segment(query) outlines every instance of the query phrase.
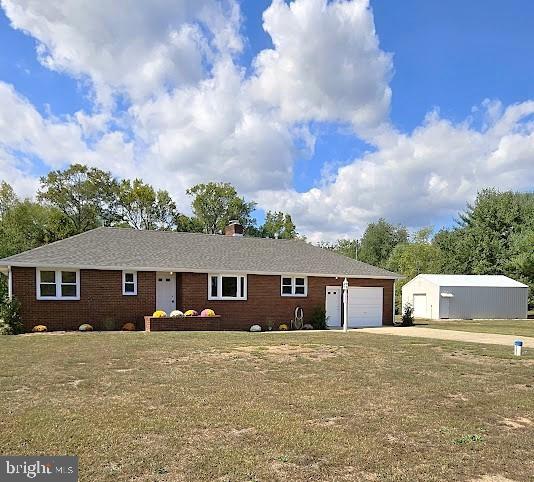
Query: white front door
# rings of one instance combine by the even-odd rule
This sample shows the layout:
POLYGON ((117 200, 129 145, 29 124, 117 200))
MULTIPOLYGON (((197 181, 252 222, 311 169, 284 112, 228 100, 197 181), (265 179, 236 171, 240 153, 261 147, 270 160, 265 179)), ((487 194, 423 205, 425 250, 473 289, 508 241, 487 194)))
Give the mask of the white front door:
POLYGON ((383 287, 349 287, 348 296, 348 328, 361 327, 382 326, 383 299, 383 287))
POLYGON ((413 294, 413 316, 416 318, 427 318, 427 303, 426 294, 413 294))
POLYGON ((326 286, 326 299, 325 308, 327 319, 327 323, 328 327, 341 327, 341 295, 342 289, 338 286, 326 286))
POLYGON ((176 310, 176 277, 175 273, 171 274, 168 272, 156 272, 156 310, 162 310, 169 315, 174 310, 176 310))

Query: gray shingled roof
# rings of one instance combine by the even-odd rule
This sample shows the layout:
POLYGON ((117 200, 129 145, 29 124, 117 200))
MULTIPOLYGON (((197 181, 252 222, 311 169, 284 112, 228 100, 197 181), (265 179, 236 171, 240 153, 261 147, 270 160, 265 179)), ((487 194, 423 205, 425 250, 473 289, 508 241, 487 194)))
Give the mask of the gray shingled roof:
POLYGON ((328 275, 399 278, 399 275, 300 241, 214 235, 137 230, 125 228, 99 228, 91 231, 0 260, 0 266, 19 266, 114 269, 159 270, 205 272, 231 272, 328 275))

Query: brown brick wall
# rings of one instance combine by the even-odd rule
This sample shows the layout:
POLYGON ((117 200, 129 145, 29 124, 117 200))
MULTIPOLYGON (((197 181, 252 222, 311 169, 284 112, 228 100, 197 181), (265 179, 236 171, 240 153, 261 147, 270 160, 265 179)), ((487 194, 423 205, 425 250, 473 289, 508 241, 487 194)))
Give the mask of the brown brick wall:
MULTIPOLYGON (((207 274, 187 273, 182 273, 177 280, 177 300, 183 310, 194 309, 200 312, 203 308, 212 308, 221 318, 221 329, 248 329, 251 325, 256 323, 265 328, 269 320, 276 324, 289 321, 293 318, 295 308, 300 305, 303 309, 305 321, 309 320, 312 313, 317 306, 324 307, 326 286, 341 286, 342 278, 337 279, 329 277, 308 277, 308 297, 281 297, 280 292, 280 276, 256 275, 248 275, 247 279, 248 287, 247 301, 207 301, 207 274)), ((383 324, 392 325, 393 293, 393 280, 358 279, 349 279, 349 286, 374 287, 384 287, 383 314, 383 324)))
MULTIPOLYGON (((114 320, 118 329, 124 322, 133 322, 138 329, 144 329, 144 316, 151 314, 155 309, 155 272, 138 272, 138 296, 122 296, 122 271, 80 270, 80 301, 36 300, 36 277, 34 268, 13 268, 13 293, 20 300, 22 319, 27 330, 38 324, 44 324, 51 330, 75 330, 83 323, 91 323, 95 329, 103 329, 106 318, 114 320)), ((207 274, 187 273, 177 273, 177 307, 182 310, 212 308, 221 318, 219 323, 220 329, 246 329, 256 323, 266 327, 268 321, 277 324, 291 321, 297 306, 302 306, 306 322, 317 306, 325 308, 325 286, 341 286, 342 280, 329 277, 308 277, 308 297, 281 297, 280 292, 280 276, 248 275, 248 301, 207 301, 207 274)), ((350 286, 384 287, 383 314, 383 323, 389 326, 392 322, 393 280, 349 279, 350 286)))
POLYGON ((122 291, 122 271, 80 270, 80 301, 46 300, 36 300, 36 274, 34 268, 19 268, 13 267, 13 293, 21 303, 21 314, 26 330, 31 330, 36 324, 45 324, 49 330, 75 330, 83 323, 90 323, 96 329, 104 329, 104 320, 109 319, 114 321, 118 330, 125 322, 133 322, 139 330, 144 328, 144 316, 153 312, 155 304, 155 272, 138 272, 138 296, 123 296, 122 291))

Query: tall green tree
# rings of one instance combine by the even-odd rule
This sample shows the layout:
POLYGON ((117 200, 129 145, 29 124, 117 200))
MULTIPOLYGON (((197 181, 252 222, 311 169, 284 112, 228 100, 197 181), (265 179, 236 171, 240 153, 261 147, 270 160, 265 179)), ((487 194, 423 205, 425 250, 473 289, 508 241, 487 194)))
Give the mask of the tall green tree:
POLYGON ((387 222, 385 219, 381 218, 375 223, 369 224, 360 242, 360 246, 358 259, 365 262, 376 266, 385 267, 391 253, 395 246, 401 243, 406 243, 408 240, 408 232, 406 227, 400 225, 396 226, 387 222))
POLYGON ((396 290, 395 293, 397 314, 402 312, 401 301, 402 287, 409 281, 419 274, 424 273, 438 273, 442 272, 443 262, 443 256, 440 247, 430 242, 430 236, 433 230, 433 227, 426 227, 414 233, 408 242, 397 244, 393 249, 388 259, 386 268, 397 273, 402 274, 405 278, 397 281, 395 285, 396 290))
MULTIPOLYGON (((534 287, 534 277, 529 269, 533 250, 532 233, 534 229, 534 193, 501 192, 495 189, 486 189, 479 192, 474 203, 468 204, 466 210, 460 214, 457 226, 452 230, 439 232, 434 239, 434 243, 442 249, 444 261, 443 272, 463 274, 503 274, 519 280, 534 287)), ((530 303, 534 304, 534 297, 531 290, 530 303)))
POLYGON ((479 193, 474 204, 469 204, 465 212, 460 214, 460 227, 467 238, 470 255, 471 271, 475 274, 506 274, 513 239, 515 235, 526 229, 534 227, 534 194, 530 193, 500 192, 494 189, 486 189, 479 193))
POLYGON ((37 247, 47 243, 61 239, 66 236, 66 227, 63 223, 61 213, 56 209, 27 200, 18 201, 3 212, 0 218, 0 258, 17 254, 23 251, 37 247))
POLYGON ((318 246, 324 249, 328 249, 353 259, 358 259, 359 243, 358 239, 340 239, 333 243, 325 242, 319 242, 318 246))
POLYGON ((289 214, 281 212, 267 211, 264 224, 259 230, 262 237, 285 239, 295 239, 297 236, 296 227, 292 220, 291 216, 289 214))
POLYGON ((255 220, 252 216, 256 203, 252 201, 247 202, 243 197, 240 197, 234 187, 228 183, 220 183, 210 182, 206 184, 198 184, 188 189, 186 193, 193 197, 192 208, 194 215, 203 228, 203 232, 210 234, 221 233, 231 220, 238 220, 246 229, 255 225, 255 220))
POLYGON ((41 177, 41 186, 38 192, 38 199, 58 209, 64 217, 69 227, 69 234, 77 234, 104 225, 110 225, 117 221, 116 207, 118 188, 118 182, 112 177, 111 173, 95 168, 90 168, 81 164, 73 164, 64 170, 50 171, 47 176, 41 177))
POLYGON ((433 236, 432 244, 439 248, 442 253, 443 259, 441 274, 471 274, 471 255, 470 251, 471 241, 465 234, 463 230, 459 229, 454 229, 450 230, 442 229, 433 236))
POLYGON ((514 253, 513 246, 520 234, 534 228, 534 193, 500 192, 494 189, 487 189, 479 192, 476 201, 472 204, 468 204, 466 210, 460 214, 457 226, 452 230, 439 232, 434 239, 434 243, 441 247, 447 260, 444 270, 466 274, 507 274, 509 270, 509 259, 514 253))
POLYGON ((529 285, 529 305, 534 307, 534 229, 530 228, 525 228, 522 232, 514 234, 511 241, 511 254, 507 268, 511 277, 529 285))
POLYGON ((163 190, 156 191, 151 185, 145 183, 140 179, 124 180, 120 183, 118 193, 118 212, 124 222, 128 225, 136 229, 157 230, 169 230, 174 228, 175 220, 177 214, 176 205, 167 191, 163 190))
POLYGON ((14 191, 11 185, 5 181, 1 181, 0 186, 0 216, 2 216, 19 201, 19 200, 14 191))
POLYGON ((175 231, 180 232, 187 232, 204 233, 204 227, 198 219, 194 216, 188 216, 182 213, 176 213, 174 221, 174 227, 175 231))
POLYGON ((353 259, 358 259, 359 248, 360 244, 357 239, 339 239, 334 247, 334 251, 353 259))

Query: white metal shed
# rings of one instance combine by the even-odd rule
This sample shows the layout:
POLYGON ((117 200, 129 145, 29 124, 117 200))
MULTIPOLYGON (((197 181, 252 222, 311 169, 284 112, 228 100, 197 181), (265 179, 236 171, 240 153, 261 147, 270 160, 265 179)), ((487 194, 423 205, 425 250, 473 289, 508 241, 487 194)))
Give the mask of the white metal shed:
POLYGON ((413 304, 415 318, 433 319, 527 319, 528 286, 502 275, 454 275, 420 274, 402 287, 402 307, 407 303, 413 304))

